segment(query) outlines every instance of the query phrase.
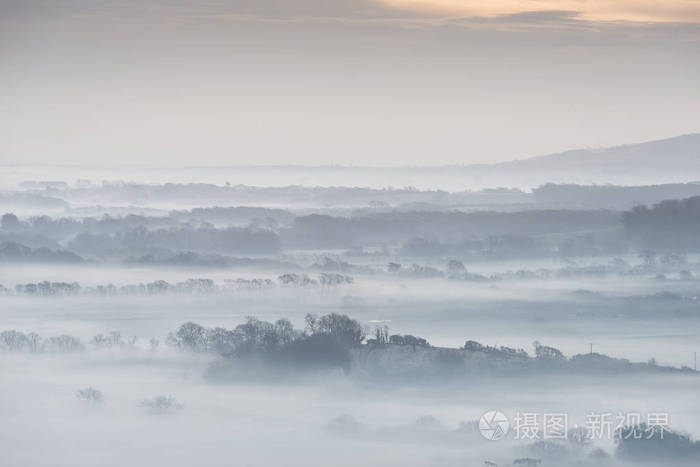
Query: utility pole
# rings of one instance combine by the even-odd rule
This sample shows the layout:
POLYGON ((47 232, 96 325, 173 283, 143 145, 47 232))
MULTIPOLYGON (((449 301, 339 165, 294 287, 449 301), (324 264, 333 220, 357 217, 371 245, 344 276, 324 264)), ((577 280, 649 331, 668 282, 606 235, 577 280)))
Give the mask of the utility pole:
POLYGON ((593 353, 593 343, 590 343, 590 355, 594 354, 593 353))

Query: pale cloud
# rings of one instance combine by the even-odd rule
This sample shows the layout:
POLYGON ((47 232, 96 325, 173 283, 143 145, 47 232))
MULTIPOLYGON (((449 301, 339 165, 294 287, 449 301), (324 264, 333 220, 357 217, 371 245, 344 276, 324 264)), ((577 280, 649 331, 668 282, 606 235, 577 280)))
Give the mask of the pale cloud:
POLYGON ((525 23, 556 22, 571 25, 584 22, 673 23, 700 23, 700 0, 445 0, 223 0, 208 2, 200 2, 193 0, 106 0, 98 2, 91 0, 67 0, 60 2, 49 0, 2 0, 0 4, 0 22, 39 18, 76 17, 80 19, 111 18, 122 20, 128 18, 157 18, 161 20, 193 18, 214 18, 240 20, 291 20, 298 21, 401 22, 407 24, 440 25, 455 19, 478 21, 525 23))
POLYGON ((434 14, 455 15, 473 17, 485 17, 504 16, 525 13, 555 11, 565 11, 576 12, 578 18, 583 20, 598 21, 666 22, 700 22, 700 0, 667 0, 663 1, 653 0, 493 0, 489 1, 467 0, 376 0, 382 4, 401 10, 434 14))

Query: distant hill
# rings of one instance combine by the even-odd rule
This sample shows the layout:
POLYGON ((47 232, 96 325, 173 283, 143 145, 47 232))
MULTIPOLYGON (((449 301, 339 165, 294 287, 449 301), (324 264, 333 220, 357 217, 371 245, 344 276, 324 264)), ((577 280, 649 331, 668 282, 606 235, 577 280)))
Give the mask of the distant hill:
POLYGON ((493 170, 542 170, 546 171, 609 174, 694 172, 694 179, 700 179, 700 134, 691 134, 666 139, 599 149, 581 149, 488 165, 493 170))
MULTIPOLYGON (((214 184, 222 189, 226 186, 271 187, 290 189, 290 186, 315 187, 361 187, 377 189, 410 187, 422 190, 471 191, 500 187, 531 189, 548 183, 589 185, 594 184, 609 184, 635 186, 693 182, 700 180, 700 134, 690 134, 682 136, 635 144, 596 149, 581 149, 493 164, 379 167, 357 166, 297 166, 293 165, 263 166, 232 165, 228 166, 100 166, 80 167, 81 178, 92 180, 94 185, 82 185, 82 191, 89 195, 80 200, 68 197, 59 180, 75 181, 76 166, 1 166, 0 190, 19 190, 38 196, 62 198, 75 207, 89 205, 96 202, 92 194, 97 187, 112 194, 112 198, 99 201, 102 205, 119 206, 120 183, 102 185, 102 180, 125 181, 146 185, 165 180, 175 184, 214 184), (29 184, 22 184, 29 176, 34 181, 29 184)), ((177 209, 207 206, 199 196, 189 198, 187 203, 177 203, 177 209)), ((289 206, 291 198, 286 198, 282 204, 277 199, 273 207, 289 206)), ((240 202, 223 204, 218 200, 216 205, 227 206, 247 204, 240 202)), ((151 199, 139 195, 137 206, 151 199)), ((150 203, 151 208, 173 209, 173 206, 157 206, 150 203)), ((334 200, 323 198, 323 204, 334 204, 334 200)), ((70 195, 78 196, 80 189, 70 195)))
POLYGON ((657 185, 635 186, 556 184, 545 184, 533 190, 534 199, 536 203, 544 206, 588 209, 602 208, 609 209, 629 209, 637 205, 651 205, 665 200, 682 199, 700 196, 700 182, 692 182, 688 183, 662 184, 657 185))

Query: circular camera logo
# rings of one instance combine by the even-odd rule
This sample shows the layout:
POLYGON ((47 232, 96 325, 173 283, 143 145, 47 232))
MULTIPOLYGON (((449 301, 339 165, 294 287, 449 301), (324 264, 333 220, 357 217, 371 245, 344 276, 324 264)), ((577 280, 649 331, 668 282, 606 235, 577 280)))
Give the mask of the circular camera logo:
POLYGON ((489 411, 481 416, 479 423, 479 430, 481 435, 486 439, 490 441, 496 441, 500 440, 506 436, 510 428, 509 422, 506 416, 500 411, 489 411))

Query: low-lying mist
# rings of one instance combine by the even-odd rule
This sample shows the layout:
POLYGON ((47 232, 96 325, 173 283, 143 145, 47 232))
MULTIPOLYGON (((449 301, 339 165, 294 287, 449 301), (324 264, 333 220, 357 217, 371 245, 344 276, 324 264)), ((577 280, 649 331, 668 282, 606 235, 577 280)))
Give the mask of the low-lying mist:
POLYGON ((700 335, 700 255, 697 185, 687 184, 632 187, 545 185, 530 191, 506 188, 465 191, 339 187, 285 187, 196 184, 95 183, 83 180, 20 183, 0 195, 0 276, 0 441, 4 465, 248 465, 565 466, 698 465, 700 428, 696 353, 700 335))

